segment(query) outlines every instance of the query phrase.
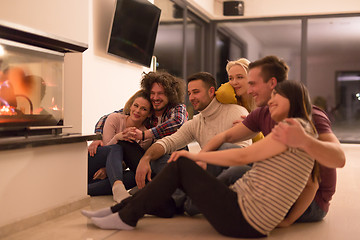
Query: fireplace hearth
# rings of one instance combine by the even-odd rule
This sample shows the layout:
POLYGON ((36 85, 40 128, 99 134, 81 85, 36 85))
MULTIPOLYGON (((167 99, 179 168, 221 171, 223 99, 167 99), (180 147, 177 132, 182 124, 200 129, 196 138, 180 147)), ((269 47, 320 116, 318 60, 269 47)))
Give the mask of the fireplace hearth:
POLYGON ((26 136, 42 134, 59 134, 63 125, 64 113, 64 58, 66 53, 73 52, 84 52, 88 47, 72 41, 66 40, 21 26, 0 21, 0 137, 26 136))

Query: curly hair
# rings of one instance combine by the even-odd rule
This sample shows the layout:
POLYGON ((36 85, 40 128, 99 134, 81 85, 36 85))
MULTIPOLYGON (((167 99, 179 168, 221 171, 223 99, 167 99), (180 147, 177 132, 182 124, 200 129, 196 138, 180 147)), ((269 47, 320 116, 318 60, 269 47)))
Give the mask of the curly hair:
POLYGON ((146 74, 144 72, 144 74, 141 81, 141 88, 145 91, 150 95, 150 92, 153 84, 156 83, 160 84, 164 88, 165 94, 167 97, 169 102, 169 106, 174 106, 181 103, 184 103, 185 99, 185 94, 186 88, 185 81, 170 74, 164 71, 158 71, 156 72, 150 72, 146 74))
POLYGON ((287 80, 288 76, 289 67, 288 66, 284 61, 280 59, 276 56, 267 56, 263 58, 250 63, 249 66, 249 70, 256 67, 261 67, 261 73, 263 77, 265 82, 267 82, 273 77, 275 77, 278 83, 287 80))

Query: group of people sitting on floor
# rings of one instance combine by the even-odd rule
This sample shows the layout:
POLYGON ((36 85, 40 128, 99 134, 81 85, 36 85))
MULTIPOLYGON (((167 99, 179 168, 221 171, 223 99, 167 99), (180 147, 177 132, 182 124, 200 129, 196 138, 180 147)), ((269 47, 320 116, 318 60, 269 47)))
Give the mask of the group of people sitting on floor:
POLYGON ((97 124, 96 132, 102 132, 102 140, 94 141, 89 147, 88 191, 90 196, 112 194, 116 205, 95 211, 82 210, 82 214, 90 218, 95 225, 103 229, 113 229, 130 230, 135 228, 139 220, 146 214, 169 218, 177 214, 202 214, 217 231, 225 236, 247 238, 266 237, 275 227, 286 227, 296 222, 313 222, 322 220, 326 216, 336 185, 336 168, 345 166, 345 155, 338 140, 331 130, 331 124, 326 114, 319 108, 312 105, 308 90, 300 81, 288 80, 289 68, 284 61, 275 56, 268 56, 253 62, 243 58, 235 61, 229 61, 226 68, 230 82, 221 85, 217 91, 214 76, 205 72, 195 73, 187 78, 188 99, 196 113, 190 121, 184 102, 186 87, 184 81, 164 72, 150 72, 144 75, 141 82, 141 89, 132 96, 121 110, 102 117, 97 124), (200 145, 201 150, 197 153, 188 151, 187 145, 195 141, 200 145))

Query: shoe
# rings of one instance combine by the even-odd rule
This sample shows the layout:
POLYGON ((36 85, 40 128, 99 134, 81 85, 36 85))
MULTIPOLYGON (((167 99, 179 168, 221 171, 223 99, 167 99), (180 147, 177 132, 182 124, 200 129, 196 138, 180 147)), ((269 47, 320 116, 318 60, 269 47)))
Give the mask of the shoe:
POLYGON ((128 191, 130 195, 134 195, 135 193, 139 191, 139 188, 136 186, 134 187, 128 191))
POLYGON ((201 213, 198 209, 192 202, 192 200, 188 197, 185 201, 184 206, 184 210, 187 215, 192 216, 196 215, 201 213))

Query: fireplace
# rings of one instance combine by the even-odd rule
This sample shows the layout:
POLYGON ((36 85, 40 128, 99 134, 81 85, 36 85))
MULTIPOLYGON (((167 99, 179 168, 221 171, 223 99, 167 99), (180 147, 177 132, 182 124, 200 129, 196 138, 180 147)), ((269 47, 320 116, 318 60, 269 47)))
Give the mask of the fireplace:
POLYGON ((66 53, 71 52, 82 52, 86 50, 86 46, 52 36, 19 26, 12 24, 0 22, 0 137, 19 136, 24 136, 42 134, 57 133, 61 132, 63 126, 64 112, 64 58, 66 53))

